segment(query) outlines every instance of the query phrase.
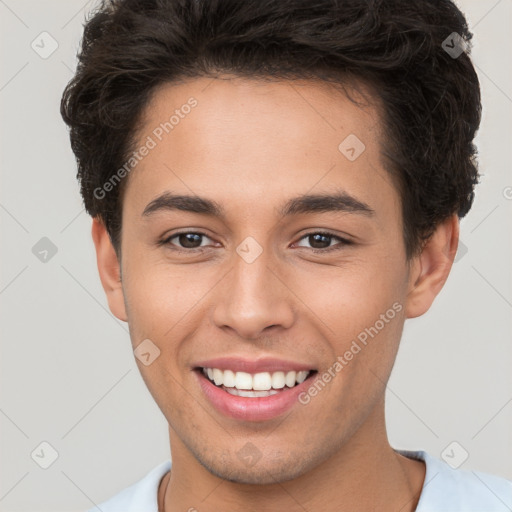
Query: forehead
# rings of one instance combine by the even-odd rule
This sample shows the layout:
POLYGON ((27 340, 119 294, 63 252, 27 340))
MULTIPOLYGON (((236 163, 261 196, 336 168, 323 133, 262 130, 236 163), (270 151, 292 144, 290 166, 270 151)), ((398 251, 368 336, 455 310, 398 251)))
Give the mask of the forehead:
POLYGON ((305 149, 322 148, 321 139, 331 146, 332 141, 351 133, 359 134, 361 138, 377 136, 380 126, 377 110, 379 103, 362 84, 357 84, 357 90, 347 84, 346 89, 357 104, 347 98, 340 88, 325 82, 306 80, 286 81, 255 79, 224 76, 219 78, 197 78, 178 83, 162 84, 155 89, 143 116, 141 135, 154 133, 158 139, 162 134, 169 142, 178 142, 180 135, 188 136, 193 130, 202 147, 223 142, 241 140, 245 141, 244 151, 250 150, 250 138, 256 135, 268 144, 269 149, 277 145, 284 150, 290 147, 297 153, 296 143, 300 142, 305 149), (279 132, 280 136, 277 141, 271 137, 279 132), (164 125, 169 121, 172 126, 164 125))
POLYGON ((141 213, 150 201, 163 192, 207 196, 219 202, 247 203, 253 200, 267 203, 310 192, 321 193, 332 189, 343 190, 367 203, 382 203, 388 194, 396 195, 389 176, 382 166, 380 156, 381 140, 380 119, 377 108, 357 91, 367 92, 362 86, 357 90, 349 89, 351 96, 361 104, 357 105, 327 83, 307 81, 270 81, 226 77, 222 78, 198 78, 180 83, 164 84, 156 89, 145 111, 138 133, 138 146, 148 143, 152 146, 129 177, 128 195, 132 195, 141 213))

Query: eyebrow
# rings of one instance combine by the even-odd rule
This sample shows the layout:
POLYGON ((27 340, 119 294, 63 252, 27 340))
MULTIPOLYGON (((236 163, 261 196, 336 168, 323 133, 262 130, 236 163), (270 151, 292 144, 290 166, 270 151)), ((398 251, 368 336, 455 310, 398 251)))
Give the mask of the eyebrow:
MULTIPOLYGON (((364 215, 370 217, 374 216, 375 212, 369 205, 343 191, 339 191, 332 194, 306 194, 290 199, 276 211, 282 218, 294 215, 335 212, 341 212, 364 215)), ((166 192, 151 201, 145 208, 142 214, 144 218, 157 212, 177 210, 217 217, 225 221, 226 217, 224 208, 215 201, 197 196, 187 195, 179 195, 166 192)))

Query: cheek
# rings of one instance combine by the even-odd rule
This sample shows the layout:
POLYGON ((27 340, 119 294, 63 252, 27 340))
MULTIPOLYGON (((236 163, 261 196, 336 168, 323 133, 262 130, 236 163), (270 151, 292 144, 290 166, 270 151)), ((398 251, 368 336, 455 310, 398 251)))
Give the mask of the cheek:
POLYGON ((303 299, 309 310, 334 331, 333 335, 340 335, 341 339, 346 339, 348 335, 356 335, 357 331, 373 325, 395 302, 403 303, 405 289, 400 283, 405 282, 403 271, 397 260, 385 262, 380 258, 376 258, 375 262, 369 261, 348 261, 336 266, 320 266, 313 272, 296 272, 290 285, 297 295, 303 299))
POLYGON ((403 270, 397 258, 386 259, 376 258, 374 265, 367 261, 353 262, 345 268, 327 267, 323 276, 319 274, 312 285, 306 286, 306 280, 295 281, 298 296, 307 298, 307 314, 316 328, 329 343, 331 366, 337 361, 341 364, 331 370, 341 376, 334 387, 341 386, 346 391, 339 395, 342 402, 346 401, 348 396, 359 396, 363 388, 369 396, 378 396, 389 376, 398 348, 404 321, 404 289, 400 284, 404 279, 403 270))
POLYGON ((185 304, 184 296, 191 287, 185 288, 185 284, 177 271, 170 268, 165 269, 162 265, 157 265, 148 262, 132 253, 123 263, 123 269, 124 273, 123 286, 130 330, 133 338, 145 337, 161 339, 166 332, 172 328, 185 304))
MULTIPOLYGON (((299 322, 307 318, 325 332, 327 339, 341 340, 340 351, 344 345, 366 328, 370 328, 397 301, 402 301, 403 290, 399 283, 403 280, 403 269, 397 254, 381 254, 369 249, 364 256, 350 256, 328 265, 310 263, 287 266, 280 269, 280 277, 294 293, 282 295, 283 300, 293 303, 304 316, 299 322)), ((162 341, 170 336, 177 338, 190 322, 197 321, 196 314, 209 300, 200 300, 218 284, 220 266, 212 263, 173 265, 161 258, 151 258, 140 247, 126 247, 127 258, 123 261, 123 287, 134 344, 147 337, 162 341)))
MULTIPOLYGON (((164 414, 170 410, 177 411, 186 410, 188 394, 180 392, 186 385, 183 369, 187 362, 183 360, 182 346, 187 340, 191 320, 198 321, 194 316, 194 306, 202 295, 194 287, 189 278, 179 269, 153 262, 149 264, 142 259, 132 258, 124 262, 125 278, 123 285, 126 300, 129 305, 127 309, 131 341, 134 349, 145 340, 149 339, 157 347, 159 354, 148 366, 137 361, 138 367, 148 389, 164 414)), ((179 412, 173 416, 175 421, 179 418, 179 412)), ((150 346, 149 351, 156 350, 150 346)))

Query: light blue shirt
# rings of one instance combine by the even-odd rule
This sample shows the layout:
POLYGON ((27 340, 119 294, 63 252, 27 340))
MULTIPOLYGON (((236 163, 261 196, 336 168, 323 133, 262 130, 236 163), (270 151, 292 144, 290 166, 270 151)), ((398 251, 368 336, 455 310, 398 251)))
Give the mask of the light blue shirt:
MULTIPOLYGON (((452 468, 441 460, 433 457, 423 451, 394 450, 407 457, 424 461, 426 465, 425 479, 416 512, 512 512, 512 481, 493 475, 485 473, 452 468)), ((135 512, 158 512, 157 495, 159 483, 162 478, 171 468, 171 460, 166 460, 154 468, 142 479, 96 507, 91 508, 86 512, 135 512)))

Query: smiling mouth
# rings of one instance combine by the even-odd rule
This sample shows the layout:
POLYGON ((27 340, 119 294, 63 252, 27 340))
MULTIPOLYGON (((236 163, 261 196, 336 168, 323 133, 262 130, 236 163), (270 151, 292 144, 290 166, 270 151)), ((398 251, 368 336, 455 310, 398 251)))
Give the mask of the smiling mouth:
POLYGON ((250 398, 263 397, 279 394, 295 387, 312 378, 317 372, 317 370, 285 371, 261 372, 253 374, 245 372, 237 372, 212 368, 197 367, 194 370, 202 375, 214 385, 219 388, 234 396, 246 397, 250 398))

